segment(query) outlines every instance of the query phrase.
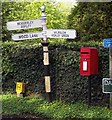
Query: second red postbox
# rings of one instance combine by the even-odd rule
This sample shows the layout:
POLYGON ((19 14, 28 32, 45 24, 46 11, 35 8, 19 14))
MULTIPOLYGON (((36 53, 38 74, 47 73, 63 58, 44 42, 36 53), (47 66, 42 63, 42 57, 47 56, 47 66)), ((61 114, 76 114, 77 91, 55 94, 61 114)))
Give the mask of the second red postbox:
POLYGON ((92 47, 82 47, 80 50, 80 75, 83 76, 97 75, 98 73, 98 50, 96 48, 92 47))

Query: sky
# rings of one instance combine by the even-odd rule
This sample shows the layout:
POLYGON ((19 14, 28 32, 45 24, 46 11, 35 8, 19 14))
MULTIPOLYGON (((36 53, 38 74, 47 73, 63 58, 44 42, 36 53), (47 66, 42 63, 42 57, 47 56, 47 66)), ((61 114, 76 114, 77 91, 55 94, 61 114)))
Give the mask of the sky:
MULTIPOLYGON (((112 0, 49 0, 50 1, 56 1, 57 3, 60 2, 67 2, 71 4, 73 4, 77 2, 75 1, 82 2, 111 2, 112 0)), ((47 0, 0 0, 1 2, 5 2, 3 1, 8 2, 12 2, 17 1, 22 2, 26 1, 27 2, 37 1, 38 2, 42 2, 49 1, 47 0)))
MULTIPOLYGON (((64 2, 76 2, 76 0, 48 0, 51 1, 64 2)), ((19 1, 25 1, 30 2, 35 1, 40 2, 49 1, 47 0, 21 0, 19 1)), ((4 2, 8 1, 6 2, 12 2, 17 1, 15 0, 1 0, 2 2, 6 1, 4 2)), ((19 0, 17 0, 18 2, 19 0)))
POLYGON ((58 2, 76 2, 76 0, 55 0, 58 2))
POLYGON ((76 0, 49 0, 51 1, 62 2, 75 3, 76 3, 76 0))
POLYGON ((72 6, 76 4, 76 0, 50 0, 50 2, 51 2, 55 1, 56 3, 54 4, 61 2, 67 3, 64 5, 71 6, 72 6))
POLYGON ((83 2, 111 2, 112 0, 55 0, 58 2, 67 2, 76 3, 76 1, 83 2))

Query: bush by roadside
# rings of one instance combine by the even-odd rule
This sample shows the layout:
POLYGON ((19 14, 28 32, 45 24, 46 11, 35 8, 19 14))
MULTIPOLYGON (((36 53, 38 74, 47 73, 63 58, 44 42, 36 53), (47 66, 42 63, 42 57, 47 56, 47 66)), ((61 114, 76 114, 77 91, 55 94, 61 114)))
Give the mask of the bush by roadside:
MULTIPOLYGON (((103 94, 102 89, 102 78, 104 77, 108 77, 109 73, 108 68, 108 57, 108 49, 104 49, 104 48, 101 43, 100 43, 92 41, 87 43, 75 42, 64 42, 58 43, 60 42, 54 42, 49 44, 49 52, 50 70, 51 82, 53 99, 55 99, 68 102, 82 101, 87 102, 88 96, 88 77, 84 77, 80 76, 79 69, 79 64, 80 48, 83 47, 94 47, 98 48, 99 56, 99 72, 97 76, 93 76, 91 80, 92 84, 92 104, 102 105, 107 106, 109 102, 109 95, 107 94, 103 94)), ((3 90, 4 92, 9 91, 15 92, 15 85, 17 81, 23 81, 27 84, 26 88, 27 95, 29 95, 29 93, 33 93, 40 94, 44 95, 45 91, 44 84, 44 74, 43 55, 42 46, 39 46, 39 43, 36 41, 25 41, 23 42, 6 42, 2 43, 2 75, 3 90)))

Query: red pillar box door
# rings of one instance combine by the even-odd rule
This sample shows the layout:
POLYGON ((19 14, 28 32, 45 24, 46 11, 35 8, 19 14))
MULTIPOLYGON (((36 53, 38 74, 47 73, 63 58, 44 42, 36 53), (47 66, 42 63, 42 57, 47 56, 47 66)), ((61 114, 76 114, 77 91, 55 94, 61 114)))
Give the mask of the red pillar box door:
POLYGON ((80 50, 80 75, 83 76, 97 75, 98 73, 98 52, 96 48, 92 47, 82 47, 80 50))

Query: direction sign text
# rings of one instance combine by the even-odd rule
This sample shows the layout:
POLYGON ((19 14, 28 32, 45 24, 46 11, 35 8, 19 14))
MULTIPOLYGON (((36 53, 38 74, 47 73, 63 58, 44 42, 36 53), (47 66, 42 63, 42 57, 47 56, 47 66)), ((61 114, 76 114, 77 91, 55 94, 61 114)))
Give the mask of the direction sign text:
POLYGON ((16 21, 8 22, 7 25, 7 29, 10 30, 16 30, 23 29, 36 28, 42 27, 42 25, 41 20, 28 20, 24 21, 16 21))
POLYGON ((42 32, 37 32, 33 33, 29 33, 17 34, 12 35, 12 39, 16 41, 21 40, 31 39, 42 38, 42 32))
POLYGON ((66 30, 62 29, 52 29, 50 30, 49 28, 47 31, 46 29, 46 34, 48 38, 67 38, 72 39, 76 37, 76 31, 74 30, 69 30, 71 29, 66 30))

